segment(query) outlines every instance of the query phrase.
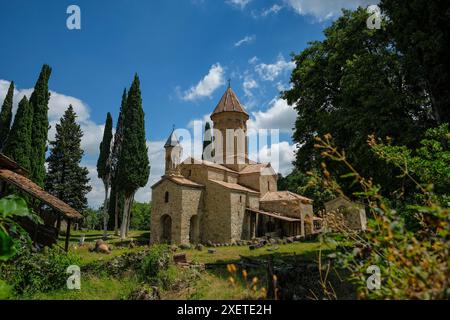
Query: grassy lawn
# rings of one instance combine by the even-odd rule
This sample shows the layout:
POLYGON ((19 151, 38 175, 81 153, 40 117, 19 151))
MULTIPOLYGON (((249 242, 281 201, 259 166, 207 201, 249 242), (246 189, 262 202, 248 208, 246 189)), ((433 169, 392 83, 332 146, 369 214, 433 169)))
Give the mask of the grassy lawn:
MULTIPOLYGON (((96 241, 103 238, 103 231, 75 231, 71 232, 69 251, 76 253, 80 256, 83 265, 85 265, 97 261, 107 261, 122 254, 132 252, 137 252, 145 249, 145 247, 138 244, 148 244, 149 240, 149 231, 139 231, 131 230, 128 239, 122 242, 118 236, 115 236, 113 231, 107 232, 110 238, 105 242, 112 246, 112 251, 108 254, 102 254, 95 252, 90 252, 89 249, 91 246, 95 246, 96 241), (79 241, 82 235, 85 235, 85 242, 83 246, 79 246, 79 241), (132 240, 136 245, 136 247, 130 249, 129 244, 132 240)), ((65 236, 61 235, 58 241, 58 245, 62 247, 64 246, 65 236)))
MULTIPOLYGON (((240 260, 241 256, 265 259, 270 255, 277 259, 283 260, 288 257, 299 256, 303 259, 310 260, 316 260, 318 251, 333 249, 322 245, 316 241, 306 241, 287 244, 267 246, 253 250, 246 246, 216 247, 214 253, 209 253, 206 247, 201 251, 194 249, 182 250, 178 248, 177 253, 185 252, 189 262, 205 264, 217 264, 202 272, 199 278, 191 282, 185 287, 174 290, 161 292, 162 298, 172 300, 183 299, 202 300, 258 299, 262 294, 261 289, 266 287, 266 267, 248 269, 247 280, 242 275, 242 270, 238 269, 234 275, 235 285, 231 284, 229 278, 231 274, 227 270, 226 265, 240 260), (257 280, 256 291, 252 289, 250 283, 255 276, 257 280)), ((63 289, 46 293, 41 293, 28 297, 20 297, 24 299, 59 300, 113 300, 126 299, 130 292, 139 285, 134 274, 128 274, 120 278, 108 277, 89 274, 82 276, 81 291, 63 289)), ((102 231, 92 231, 86 232, 76 231, 71 234, 70 243, 70 250, 80 256, 82 271, 84 265, 100 261, 105 262, 117 256, 130 252, 137 252, 148 248, 149 231, 131 231, 128 239, 124 243, 110 231, 110 237, 106 242, 112 246, 112 252, 108 254, 89 252, 89 248, 95 245, 95 242, 103 236, 102 231), (82 234, 86 237, 84 245, 80 247, 78 243, 82 234), (135 243, 135 247, 128 246, 131 240, 135 243)), ((176 272, 181 276, 187 270, 177 266, 176 272)), ((59 238, 59 245, 64 246, 64 235, 59 238)))
POLYGON ((21 299, 42 300, 119 300, 126 299, 130 292, 137 286, 137 282, 132 277, 125 277, 120 279, 90 276, 86 278, 82 278, 81 290, 72 290, 64 289, 43 293, 38 293, 34 295, 21 297, 21 299))

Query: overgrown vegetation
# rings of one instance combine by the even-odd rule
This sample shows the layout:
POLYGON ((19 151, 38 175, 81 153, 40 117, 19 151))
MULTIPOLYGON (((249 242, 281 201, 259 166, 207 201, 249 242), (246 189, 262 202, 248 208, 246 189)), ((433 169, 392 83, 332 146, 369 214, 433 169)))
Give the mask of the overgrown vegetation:
MULTIPOLYGON (((338 252, 338 261, 350 271, 352 280, 358 285, 359 298, 394 299, 447 299, 450 294, 449 279, 450 279, 449 268, 450 228, 448 198, 450 189, 439 187, 448 183, 450 172, 450 156, 449 145, 450 137, 447 124, 435 129, 429 129, 422 143, 422 148, 415 151, 403 147, 393 146, 370 135, 368 142, 371 150, 377 158, 394 165, 402 172, 398 178, 406 177, 416 185, 417 196, 404 199, 400 205, 382 195, 383 186, 374 184, 373 179, 362 177, 349 161, 344 151, 336 147, 333 143, 331 135, 326 135, 322 138, 316 138, 316 147, 323 157, 342 165, 349 172, 340 178, 348 178, 361 189, 352 195, 364 197, 370 211, 369 229, 365 233, 357 234, 348 230, 343 225, 333 226, 345 235, 343 249, 338 252), (381 286, 376 290, 370 290, 367 285, 367 271, 369 266, 375 266, 381 270, 381 286), (409 229, 405 219, 412 213, 418 223, 415 229, 409 229), (351 248, 346 247, 347 240, 351 240, 351 248)), ((343 195, 343 190, 329 171, 326 164, 322 163, 324 187, 332 190, 343 195)))

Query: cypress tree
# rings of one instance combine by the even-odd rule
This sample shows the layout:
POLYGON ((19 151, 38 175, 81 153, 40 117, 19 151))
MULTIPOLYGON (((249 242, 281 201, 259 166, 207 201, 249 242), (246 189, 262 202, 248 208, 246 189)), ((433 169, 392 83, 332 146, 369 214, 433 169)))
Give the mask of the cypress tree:
POLYGON ((116 127, 116 131, 114 136, 114 140, 113 147, 111 154, 111 190, 109 210, 111 219, 110 224, 114 227, 115 235, 118 235, 119 231, 120 216, 119 214, 123 208, 123 195, 119 184, 116 179, 117 175, 117 170, 119 157, 123 139, 123 127, 124 117, 126 109, 127 103, 127 93, 126 89, 124 89, 122 97, 120 110, 116 127))
POLYGON ((9 134, 3 149, 3 153, 10 157, 27 170, 30 170, 31 139, 32 123, 32 109, 25 95, 20 102, 9 134))
POLYGON ((0 152, 3 148, 9 133, 12 119, 13 95, 14 95, 14 82, 11 82, 5 98, 0 112, 0 152))
POLYGON ((206 122, 205 126, 204 137, 203 145, 202 160, 205 160, 205 157, 206 155, 208 159, 206 159, 206 160, 211 161, 212 159, 210 158, 214 156, 213 152, 215 151, 211 150, 208 155, 207 152, 208 154, 207 148, 212 144, 213 140, 211 126, 209 122, 206 122))
POLYGON ((87 200, 86 195, 91 189, 89 183, 88 172, 87 168, 79 166, 84 153, 80 146, 83 133, 80 127, 76 122, 76 115, 72 107, 73 106, 69 106, 56 128, 55 140, 50 142, 51 152, 47 160, 48 166, 48 171, 45 182, 46 190, 82 213, 87 207, 87 200))
POLYGON ((30 161, 31 159, 30 177, 32 181, 41 186, 44 186, 45 174, 45 159, 47 147, 47 142, 49 125, 48 116, 48 104, 50 97, 50 93, 48 87, 48 83, 51 73, 51 68, 47 65, 43 65, 43 66, 38 79, 35 85, 34 90, 30 97, 29 103, 31 104, 33 112, 31 154, 30 161))
POLYGON ((132 202, 137 189, 145 186, 148 180, 150 169, 145 133, 144 112, 142 107, 142 103, 139 78, 136 74, 128 94, 126 111, 123 121, 123 140, 118 163, 117 180, 123 191, 125 199, 120 234, 122 240, 126 238, 129 215, 132 202))
POLYGON ((107 115, 103 137, 103 139, 100 145, 100 152, 99 157, 97 163, 97 168, 98 176, 103 182, 105 190, 105 196, 103 209, 104 219, 103 218, 104 236, 106 237, 108 226, 108 210, 107 206, 108 202, 108 193, 110 185, 111 177, 110 171, 111 167, 110 161, 111 145, 111 141, 113 137, 112 132, 112 116, 108 111, 107 115))

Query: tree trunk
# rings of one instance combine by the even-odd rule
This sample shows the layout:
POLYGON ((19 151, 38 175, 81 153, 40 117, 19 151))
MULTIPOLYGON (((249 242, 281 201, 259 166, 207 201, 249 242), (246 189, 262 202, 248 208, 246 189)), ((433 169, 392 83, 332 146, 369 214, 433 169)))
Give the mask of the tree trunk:
POLYGON ((105 190, 105 196, 103 210, 103 228, 104 232, 103 234, 104 238, 106 238, 108 229, 108 216, 109 218, 108 211, 108 198, 109 184, 107 181, 103 181, 105 190))
POLYGON ((132 208, 134 201, 134 193, 132 198, 131 198, 129 210, 128 215, 126 235, 127 237, 129 232, 131 221, 131 214, 132 208))
POLYGON ((123 217, 121 226, 120 235, 121 240, 125 240, 127 235, 128 214, 132 200, 134 196, 134 193, 133 193, 129 195, 126 194, 125 197, 123 213, 123 217))
POLYGON ((119 193, 116 189, 114 194, 115 198, 115 207, 114 211, 115 219, 114 233, 117 237, 119 234, 119 225, 118 227, 119 221, 119 204, 118 206, 119 193))

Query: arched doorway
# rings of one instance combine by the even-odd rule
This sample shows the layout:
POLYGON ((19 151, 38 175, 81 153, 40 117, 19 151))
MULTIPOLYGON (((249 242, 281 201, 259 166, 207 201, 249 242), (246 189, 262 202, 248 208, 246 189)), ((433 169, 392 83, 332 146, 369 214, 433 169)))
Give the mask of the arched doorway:
POLYGON ((191 217, 190 222, 189 241, 194 244, 199 242, 198 227, 198 217, 199 216, 195 215, 191 217))
POLYGON ((172 228, 172 220, 170 216, 166 214, 161 217, 160 222, 160 228, 161 232, 160 233, 160 242, 162 243, 166 243, 170 244, 172 240, 172 234, 171 236, 172 228))

